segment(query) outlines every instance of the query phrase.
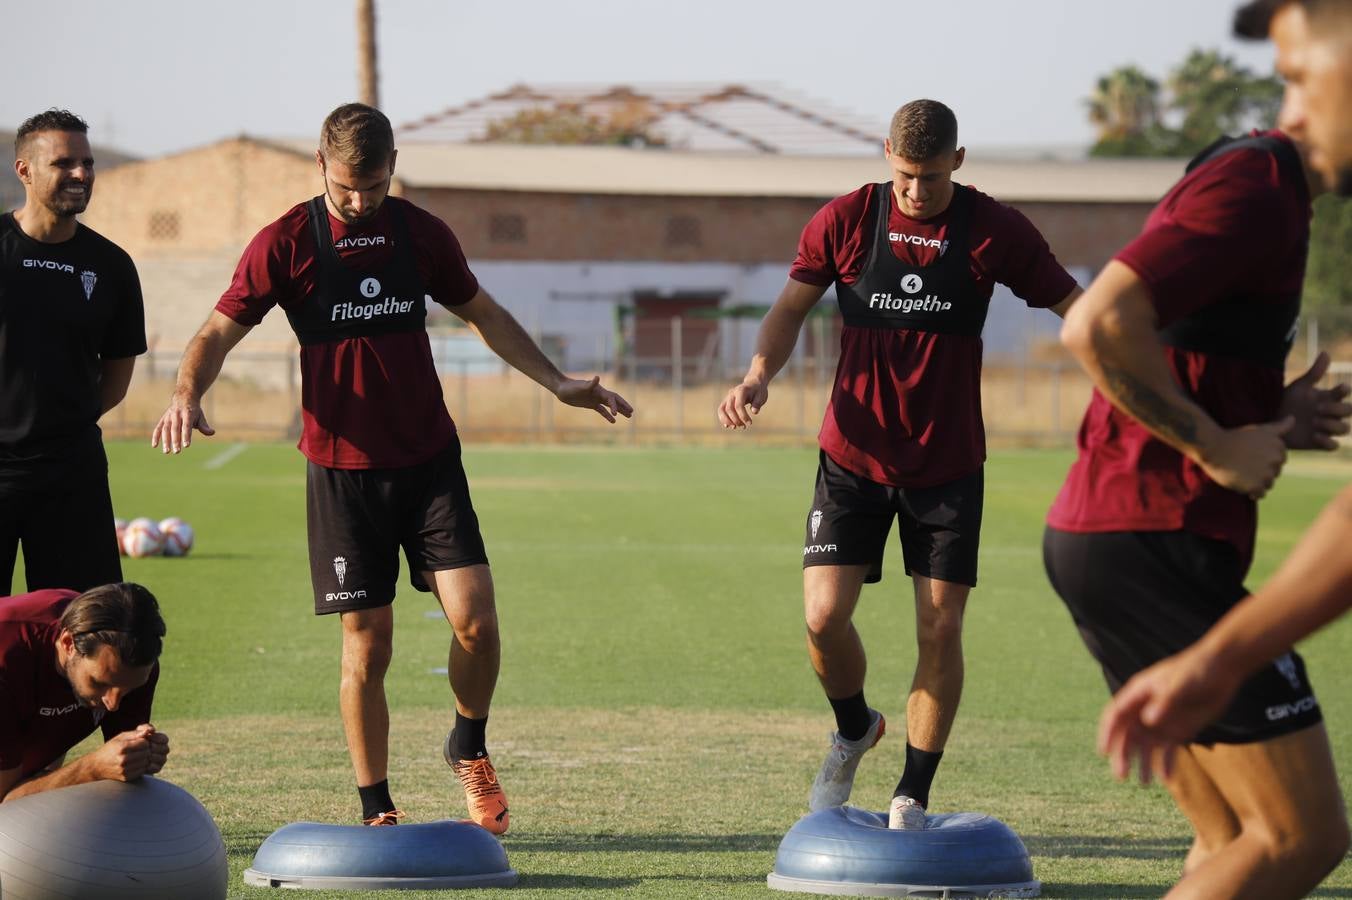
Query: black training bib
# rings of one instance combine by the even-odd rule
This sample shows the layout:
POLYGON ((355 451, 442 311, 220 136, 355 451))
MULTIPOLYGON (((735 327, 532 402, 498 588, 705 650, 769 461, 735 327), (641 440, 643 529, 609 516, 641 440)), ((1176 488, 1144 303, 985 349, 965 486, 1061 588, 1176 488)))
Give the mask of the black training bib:
POLYGON ((938 261, 928 266, 914 266, 900 261, 892 251, 888 228, 893 197, 891 183, 882 183, 875 192, 875 231, 873 245, 855 284, 836 283, 836 293, 845 324, 852 327, 898 329, 979 336, 983 328, 990 301, 976 290, 970 269, 970 242, 969 238, 972 197, 967 189, 955 183, 945 245, 941 246, 938 261))
POLYGON ((287 315, 301 345, 311 345, 358 337, 424 330, 426 315, 426 286, 417 269, 406 222, 402 211, 395 203, 388 206, 393 256, 379 268, 357 268, 345 264, 337 254, 323 196, 317 196, 307 203, 309 221, 316 245, 316 286, 310 296, 286 311, 287 315))

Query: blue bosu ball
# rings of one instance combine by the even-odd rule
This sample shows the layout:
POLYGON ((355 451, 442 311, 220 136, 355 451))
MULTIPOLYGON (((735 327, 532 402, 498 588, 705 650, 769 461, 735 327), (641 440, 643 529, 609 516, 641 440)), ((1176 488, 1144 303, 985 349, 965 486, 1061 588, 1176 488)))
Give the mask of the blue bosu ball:
POLYGON ((477 824, 461 821, 442 821, 430 823, 375 827, 298 822, 280 828, 264 841, 243 878, 247 884, 266 887, 361 890, 508 887, 515 884, 519 875, 510 868, 505 850, 494 836, 477 824))
POLYGON ((853 896, 1006 897, 1039 897, 1041 884, 1034 879, 1028 852, 1019 837, 1007 825, 985 814, 961 813, 928 816, 926 830, 889 830, 886 815, 848 807, 834 807, 804 816, 789 831, 780 844, 772 873, 766 878, 770 888, 787 891, 853 896))

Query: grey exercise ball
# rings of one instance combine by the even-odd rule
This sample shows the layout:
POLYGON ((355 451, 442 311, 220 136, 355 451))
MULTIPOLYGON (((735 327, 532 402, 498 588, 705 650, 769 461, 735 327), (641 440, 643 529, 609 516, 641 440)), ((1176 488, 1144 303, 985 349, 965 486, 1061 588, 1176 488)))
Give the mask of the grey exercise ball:
POLYGON ((227 896, 228 862, 220 832, 207 810, 189 793, 170 783, 148 776, 133 782, 100 781, 43 792, 0 803, 0 900, 223 900, 227 896))

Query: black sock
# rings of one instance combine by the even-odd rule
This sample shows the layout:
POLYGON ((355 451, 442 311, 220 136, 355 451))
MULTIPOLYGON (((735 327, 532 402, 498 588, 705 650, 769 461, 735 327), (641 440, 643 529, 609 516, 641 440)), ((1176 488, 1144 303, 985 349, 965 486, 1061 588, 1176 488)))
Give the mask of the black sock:
POLYGON ((836 719, 838 735, 847 740, 856 741, 865 735, 872 721, 872 715, 865 701, 863 690, 852 696, 840 699, 827 698, 833 710, 836 719))
POLYGON ((486 725, 489 718, 473 719, 464 717, 457 710, 451 741, 451 754, 456 759, 473 759, 486 757, 486 725))
POLYGON ((906 746, 906 760, 903 774, 892 796, 907 796, 914 800, 921 806, 928 809, 930 789, 944 751, 933 752, 921 750, 912 746, 908 742, 906 746))
POLYGON ((363 810, 362 819, 370 819, 383 813, 392 811, 396 808, 391 798, 387 779, 380 782, 366 787, 358 786, 358 790, 363 810))

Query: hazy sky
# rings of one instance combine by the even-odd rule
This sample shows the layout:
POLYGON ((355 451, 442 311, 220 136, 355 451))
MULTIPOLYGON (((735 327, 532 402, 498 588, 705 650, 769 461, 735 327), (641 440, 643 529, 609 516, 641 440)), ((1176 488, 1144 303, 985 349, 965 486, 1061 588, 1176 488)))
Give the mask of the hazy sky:
MULTIPOLYGON (((1218 47, 1261 73, 1271 71, 1271 46, 1238 42, 1229 37, 1229 16, 1240 0, 951 0, 868 2, 861 0, 750 2, 737 0, 376 0, 383 107, 397 125, 518 83, 731 82, 775 83, 883 124, 899 104, 922 95, 944 100, 958 113, 963 142, 970 146, 1087 143, 1092 138, 1083 103, 1099 73, 1132 62, 1160 78, 1194 46, 1218 47)), ((32 4, 6 9, 0 31, 0 128, 12 129, 31 113, 52 106, 68 107, 90 121, 96 139, 144 156, 170 152, 243 132, 261 136, 309 136, 331 108, 355 97, 354 3, 350 0, 65 0, 57 17, 32 4)))

